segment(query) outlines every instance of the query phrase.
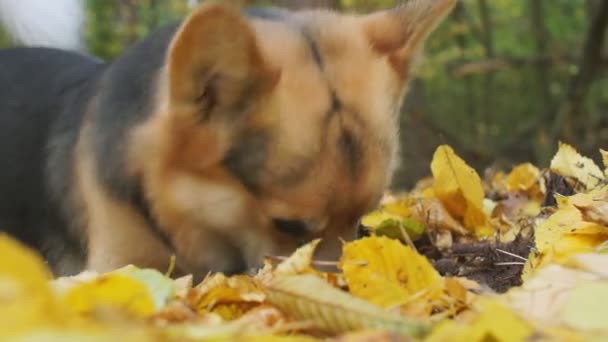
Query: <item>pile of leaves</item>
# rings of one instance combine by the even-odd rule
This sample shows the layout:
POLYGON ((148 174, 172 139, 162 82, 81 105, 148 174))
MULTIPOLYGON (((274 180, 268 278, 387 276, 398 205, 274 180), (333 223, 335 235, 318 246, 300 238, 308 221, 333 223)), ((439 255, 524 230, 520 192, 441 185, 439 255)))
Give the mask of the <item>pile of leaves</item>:
MULTIPOLYGON (((608 340, 608 173, 567 145, 562 143, 548 170, 541 170, 530 164, 518 165, 508 173, 490 171, 482 178, 447 146, 438 147, 431 165, 433 177, 422 181, 410 192, 397 195, 387 194, 381 208, 362 219, 366 237, 343 245, 343 252, 334 272, 319 271, 315 266, 328 263, 312 258, 319 240, 311 242, 280 262, 271 257, 255 275, 210 274, 200 284, 193 284, 192 277, 174 279, 157 271, 130 266, 105 274, 86 272, 74 277, 54 279, 40 257, 7 236, 0 236, 0 339, 4 341, 110 341, 114 340, 153 341, 313 341, 317 340, 362 341, 422 340, 429 341, 520 341, 528 339, 576 341, 608 340)), ((608 165, 608 153, 602 151, 604 163, 608 165)))

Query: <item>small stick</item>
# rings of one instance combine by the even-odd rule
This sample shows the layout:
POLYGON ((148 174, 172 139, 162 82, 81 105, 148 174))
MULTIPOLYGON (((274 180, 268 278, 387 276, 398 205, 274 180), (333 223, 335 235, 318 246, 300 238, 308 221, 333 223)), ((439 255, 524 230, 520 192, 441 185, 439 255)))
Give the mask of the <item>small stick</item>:
POLYGON ((494 263, 495 266, 524 266, 525 264, 526 263, 518 262, 500 262, 498 263, 494 263))
POLYGON ((524 261, 525 262, 527 262, 527 259, 519 255, 509 252, 508 251, 497 248, 496 247, 496 251, 510 256, 524 261))
MULTIPOLYGON (((312 260, 311 263, 312 265, 321 266, 338 266, 339 261, 330 261, 316 260, 312 260)), ((282 256, 266 256, 266 258, 267 258, 278 261, 283 261, 289 258, 290 257, 282 256)), ((356 264, 365 265, 368 263, 366 262, 363 261, 359 262, 354 263, 356 264)))

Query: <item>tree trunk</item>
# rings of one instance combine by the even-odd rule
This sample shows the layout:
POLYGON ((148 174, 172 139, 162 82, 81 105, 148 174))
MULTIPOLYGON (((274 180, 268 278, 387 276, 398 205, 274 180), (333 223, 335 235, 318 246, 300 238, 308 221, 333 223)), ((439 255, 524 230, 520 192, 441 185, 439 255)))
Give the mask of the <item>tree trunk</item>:
MULTIPOLYGON (((550 89, 549 63, 536 63, 537 88, 541 99, 540 113, 538 114, 540 117, 536 140, 534 147, 537 162, 541 165, 545 165, 550 157, 551 152, 554 148, 553 144, 548 139, 547 123, 550 123, 554 115, 555 109, 550 89)), ((548 56, 549 35, 544 20, 544 4, 543 0, 530 0, 531 25, 533 34, 535 39, 536 51, 537 56, 548 56)))
MULTIPOLYGON (((488 133, 492 124, 493 108, 494 72, 489 72, 484 75, 482 94, 481 117, 480 122, 485 129, 481 131, 477 130, 477 144, 483 145, 488 139, 488 133)), ((488 59, 492 59, 495 57, 495 53, 493 35, 493 28, 490 10, 488 6, 487 0, 479 0, 478 3, 482 29, 482 44, 484 48, 485 56, 488 59)))
POLYGON ((559 138, 570 137, 574 134, 572 127, 575 117, 579 117, 583 109, 585 99, 593 82, 602 59, 602 54, 608 23, 608 1, 604 0, 599 4, 592 21, 588 29, 585 40, 583 53, 577 69, 578 72, 571 78, 567 93, 567 96, 554 121, 551 132, 551 141, 556 142, 559 138))

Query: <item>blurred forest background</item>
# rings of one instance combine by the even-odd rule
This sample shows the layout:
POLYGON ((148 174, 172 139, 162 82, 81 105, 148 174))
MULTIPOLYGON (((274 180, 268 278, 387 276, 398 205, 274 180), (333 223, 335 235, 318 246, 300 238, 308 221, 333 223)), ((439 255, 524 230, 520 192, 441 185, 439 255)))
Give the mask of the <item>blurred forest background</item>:
MULTIPOLYGON (((401 121, 404 166, 396 178, 396 187, 407 187, 428 174, 431 156, 438 144, 449 143, 463 157, 480 171, 491 166, 506 168, 520 162, 531 161, 542 167, 547 165, 560 140, 572 144, 589 156, 598 157, 597 148, 608 148, 608 82, 605 72, 608 67, 608 50, 605 46, 608 17, 608 0, 463 0, 428 42, 424 62, 406 100, 401 121)), ((92 53, 108 60, 116 56, 126 47, 155 28, 183 17, 198 2, 191 0, 87 0, 88 20, 86 34, 87 43, 92 53)), ((280 0, 276 1, 247 1, 251 4, 276 5, 291 7, 332 7, 347 11, 363 12, 392 6, 399 2, 390 0, 280 0)))

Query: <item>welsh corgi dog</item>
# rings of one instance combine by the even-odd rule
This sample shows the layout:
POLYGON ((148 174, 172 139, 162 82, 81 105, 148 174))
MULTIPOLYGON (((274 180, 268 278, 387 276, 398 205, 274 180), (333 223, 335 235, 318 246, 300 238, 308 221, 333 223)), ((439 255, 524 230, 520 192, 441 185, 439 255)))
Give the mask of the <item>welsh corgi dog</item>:
POLYGON ((342 241, 354 240, 359 218, 377 205, 398 163, 398 119, 401 103, 425 40, 455 5, 455 0, 409 0, 392 9, 366 14, 344 14, 323 10, 290 11, 272 8, 245 9, 222 2, 206 2, 192 12, 183 22, 158 30, 127 50, 121 57, 107 63, 72 52, 46 48, 13 48, 0 50, 0 228, 41 252, 57 275, 71 275, 86 269, 104 272, 129 264, 166 270, 173 255, 179 272, 203 275, 210 271, 234 274, 258 267, 266 255, 287 255, 304 242, 321 238, 317 257, 333 261, 339 256, 342 241))

